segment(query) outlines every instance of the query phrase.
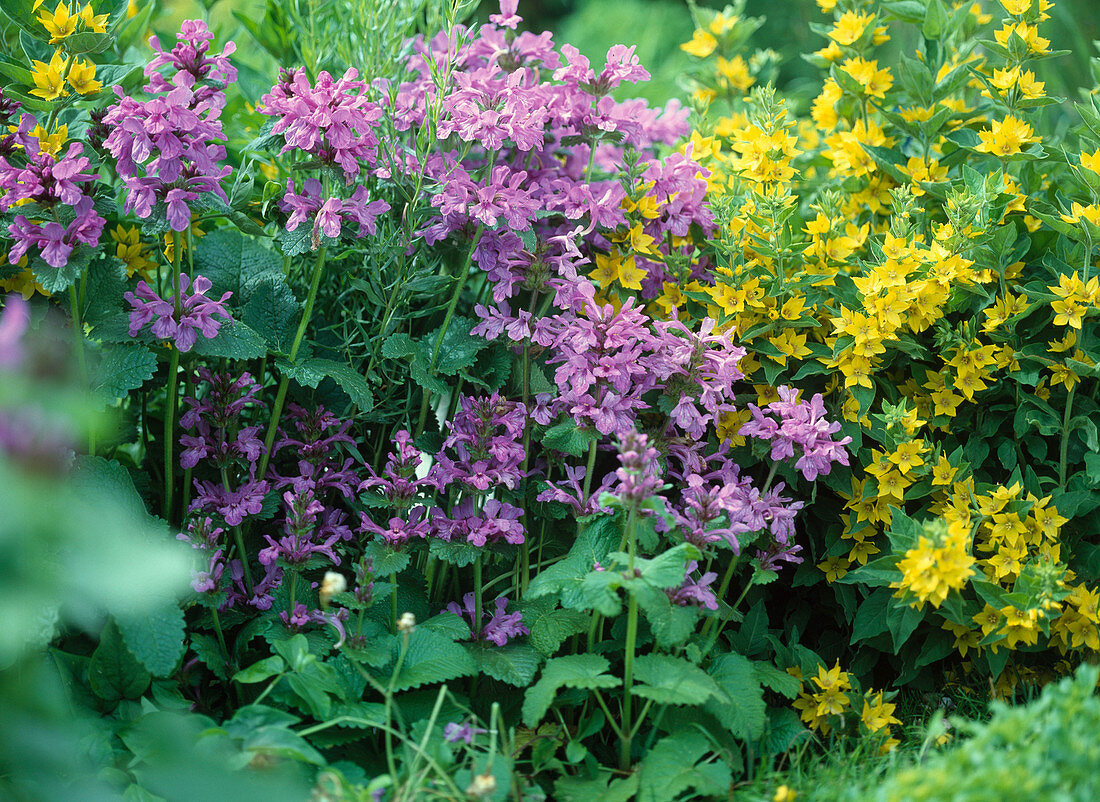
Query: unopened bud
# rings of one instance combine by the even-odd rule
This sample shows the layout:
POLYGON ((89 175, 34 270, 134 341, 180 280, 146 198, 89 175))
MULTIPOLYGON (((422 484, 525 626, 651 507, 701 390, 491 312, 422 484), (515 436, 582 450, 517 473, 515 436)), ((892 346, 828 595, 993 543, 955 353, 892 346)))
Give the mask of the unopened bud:
POLYGON ((490 772, 485 774, 475 775, 470 785, 466 790, 466 794, 478 798, 483 798, 495 792, 497 785, 495 777, 490 772))
POLYGON ((410 612, 404 612, 397 622, 397 630, 400 632, 412 632, 416 624, 416 618, 414 614, 410 612))
POLYGON ((328 571, 325 575, 319 591, 319 599, 322 607, 327 607, 334 596, 347 591, 347 582, 345 577, 340 573, 328 571))

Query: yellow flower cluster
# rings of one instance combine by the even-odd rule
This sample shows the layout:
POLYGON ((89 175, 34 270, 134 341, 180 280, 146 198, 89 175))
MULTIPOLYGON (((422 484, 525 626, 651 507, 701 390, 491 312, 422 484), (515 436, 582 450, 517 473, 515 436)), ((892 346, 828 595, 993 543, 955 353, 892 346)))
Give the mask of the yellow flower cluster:
MULTIPOLYGON (((801 719, 812 729, 828 734, 835 728, 842 729, 845 714, 856 711, 854 692, 849 674, 840 669, 839 660, 831 670, 819 665, 817 676, 810 679, 809 688, 804 681, 800 691, 792 706, 799 711, 801 719)), ((868 691, 862 695, 862 709, 859 715, 860 722, 868 734, 884 736, 880 751, 884 753, 893 749, 900 742, 892 737, 890 725, 901 723, 895 715, 896 705, 884 697, 884 693, 868 691)), ((802 681, 801 669, 793 668, 787 671, 802 681)))
MULTIPOLYGON (((33 60, 31 73, 34 86, 30 93, 47 101, 51 101, 67 95, 66 84, 79 95, 91 94, 102 90, 102 83, 95 78, 96 70, 95 64, 89 60, 62 55, 66 40, 79 30, 86 30, 92 33, 106 33, 107 14, 96 15, 89 3, 73 12, 64 0, 59 1, 53 12, 42 11, 37 19, 50 35, 50 44, 60 45, 48 63, 38 60, 33 60)), ((36 12, 44 0, 36 0, 33 8, 36 12)))
POLYGON ((956 520, 951 526, 941 519, 925 525, 916 547, 908 550, 898 565, 903 578, 893 583, 892 587, 898 588, 897 597, 912 597, 912 604, 920 609, 926 601, 937 608, 944 602, 949 592, 962 590, 973 573, 974 558, 969 550, 969 530, 956 520))

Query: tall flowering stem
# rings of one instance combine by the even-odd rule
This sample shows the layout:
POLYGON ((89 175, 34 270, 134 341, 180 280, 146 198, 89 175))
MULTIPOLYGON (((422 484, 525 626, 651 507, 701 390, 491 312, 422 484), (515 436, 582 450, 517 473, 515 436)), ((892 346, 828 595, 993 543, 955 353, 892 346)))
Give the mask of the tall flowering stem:
MULTIPOLYGON (((327 246, 321 246, 318 252, 303 314, 288 356, 291 363, 295 360, 311 318, 317 295, 320 281, 327 255, 327 246)), ((258 475, 261 479, 265 476, 288 390, 289 378, 283 374, 278 388, 276 398, 264 443, 265 448, 261 458, 258 475)))
MULTIPOLYGON (((626 638, 624 646, 624 690, 622 712, 622 730, 620 760, 620 768, 629 771, 632 740, 634 729, 632 725, 632 690, 638 623, 638 603, 634 593, 629 593, 626 638)), ((630 576, 634 577, 636 547, 635 524, 637 513, 637 501, 631 505, 624 534, 627 542, 629 559, 628 570, 630 576)))
MULTIPOLYGON (((178 409, 178 394, 180 351, 178 344, 174 342, 171 345, 171 354, 169 368, 169 378, 165 427, 164 465, 165 475, 164 516, 166 520, 171 521, 174 485, 173 480, 173 454, 175 438, 175 426, 178 409)), ((181 247, 174 247, 173 252, 173 272, 175 287, 175 296, 176 318, 180 318, 181 306, 181 290, 180 281, 181 259, 181 247)))
MULTIPOLYGON (((465 260, 460 270, 458 281, 445 314, 444 320, 434 345, 429 366, 429 373, 433 375, 438 361, 444 339, 456 309, 462 291, 467 280, 475 251, 481 239, 484 229, 483 225, 479 224, 473 238, 465 260)), ((427 413, 430 402, 430 392, 425 388, 417 426, 417 438, 423 432, 426 422, 427 413)))

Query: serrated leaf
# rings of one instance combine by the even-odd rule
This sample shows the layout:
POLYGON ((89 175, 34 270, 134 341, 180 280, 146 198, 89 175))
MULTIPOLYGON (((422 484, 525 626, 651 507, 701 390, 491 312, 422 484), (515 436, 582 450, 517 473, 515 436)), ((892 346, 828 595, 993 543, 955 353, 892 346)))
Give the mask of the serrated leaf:
POLYGON ((787 672, 778 668, 770 662, 762 661, 753 661, 752 666, 755 675, 760 684, 789 699, 794 699, 801 690, 801 683, 798 679, 787 672))
POLYGON ((694 631, 699 616, 698 607, 673 604, 665 592, 652 586, 639 584, 629 588, 636 598, 649 623, 657 644, 662 648, 670 648, 681 645, 687 640, 694 631))
POLYGON ((263 277, 256 282, 241 313, 241 321, 259 334, 271 349, 284 352, 289 351, 294 334, 292 322, 298 311, 298 303, 290 289, 280 276, 279 278, 263 277))
POLYGON ((65 264, 58 268, 52 267, 39 257, 35 257, 30 260, 30 267, 36 278, 46 291, 55 295, 65 291, 76 282, 80 275, 87 267, 95 251, 90 247, 83 245, 78 245, 70 254, 65 264))
POLYGON ((470 643, 467 647, 475 661, 479 672, 505 683, 516 687, 525 688, 531 684, 538 669, 540 659, 537 651, 529 645, 512 643, 502 647, 470 643))
POLYGON ((93 692, 99 697, 109 702, 139 698, 151 681, 150 673, 127 648, 118 629, 113 620, 109 620, 101 634, 99 643, 92 656, 88 670, 88 679, 93 692))
POLYGON ((548 661, 538 682, 528 688, 525 694, 522 712, 523 721, 528 726, 535 726, 549 709, 558 690, 562 687, 586 689, 601 689, 617 687, 622 684, 619 678, 605 673, 610 667, 609 661, 600 655, 590 654, 581 654, 554 658, 548 661))
POLYGON ((683 792, 692 789, 701 797, 726 796, 732 778, 729 767, 720 762, 700 763, 712 749, 705 735, 694 729, 685 729, 659 740, 646 756, 640 769, 638 802, 666 802, 680 797, 683 792))
POLYGON ((282 673, 286 669, 286 664, 282 657, 275 655, 263 659, 239 671, 233 677, 233 681, 248 684, 260 682, 282 673))
POLYGON ((139 388, 154 375, 157 361, 154 353, 147 346, 139 344, 120 344, 104 348, 102 359, 96 370, 92 385, 93 392, 106 400, 112 401, 124 397, 131 391, 139 388))
POLYGON ((478 666, 462 645, 445 636, 421 626, 412 633, 404 663, 392 686, 395 691, 406 690, 428 684, 447 681, 476 672, 478 666))
POLYGON ((192 350, 195 354, 209 357, 242 360, 259 358, 267 355, 267 346, 264 340, 258 333, 242 322, 237 321, 231 324, 223 324, 214 338, 199 337, 192 350))
POLYGON ((541 443, 544 447, 559 451, 577 457, 581 457, 589 451, 591 444, 599 439, 599 433, 593 429, 578 427, 571 418, 549 427, 543 437, 541 443))
POLYGON ((710 699, 723 700, 723 692, 709 675, 697 666, 684 659, 666 655, 650 654, 639 657, 635 662, 635 679, 639 684, 632 689, 635 694, 660 704, 683 705, 701 705, 710 699))
POLYGON ((166 677, 174 670, 184 651, 185 621, 183 612, 174 600, 164 600, 159 604, 152 604, 146 608, 118 616, 117 624, 127 647, 154 676, 166 677))
POLYGON ((351 366, 345 363, 324 359, 314 358, 308 360, 309 368, 333 380, 351 399, 353 404, 358 407, 360 411, 366 412, 372 410, 374 401, 370 386, 362 375, 351 366))
POLYGON ((613 545, 618 543, 621 536, 619 517, 607 515, 595 518, 588 523, 574 543, 567 555, 539 573, 530 584, 524 598, 533 599, 553 593, 560 593, 562 606, 576 609, 584 603, 579 589, 596 562, 605 560, 613 545))
MULTIPOLYGON (((490 343, 482 337, 471 335, 470 331, 479 321, 456 315, 451 321, 443 337, 436 366, 436 372, 443 375, 452 376, 462 369, 473 365, 479 352, 487 348, 490 343)), ((439 334, 438 328, 426 336, 423 341, 434 350, 439 334)))
POLYGON ((547 656, 553 655, 565 640, 588 629, 591 621, 591 616, 580 611, 555 608, 552 602, 540 607, 534 605, 522 607, 523 620, 530 632, 529 641, 539 651, 547 656))
POLYGON ((706 710, 714 715, 735 737, 753 741, 761 735, 766 719, 766 708, 760 683, 753 669, 752 662, 742 655, 731 653, 716 657, 708 669, 708 673, 729 699, 720 701, 713 699, 706 704, 706 710))
POLYGON ((222 653, 219 645, 214 637, 205 633, 191 633, 189 637, 189 645, 201 662, 218 678, 224 680, 228 680, 228 669, 225 657, 222 653))
POLYGON ((231 301, 237 308, 245 305, 259 282, 264 280, 285 283, 282 265, 283 260, 277 253, 264 247, 255 240, 231 229, 221 227, 196 242, 194 257, 194 274, 204 276, 212 282, 212 297, 219 297, 226 292, 233 293, 231 301))

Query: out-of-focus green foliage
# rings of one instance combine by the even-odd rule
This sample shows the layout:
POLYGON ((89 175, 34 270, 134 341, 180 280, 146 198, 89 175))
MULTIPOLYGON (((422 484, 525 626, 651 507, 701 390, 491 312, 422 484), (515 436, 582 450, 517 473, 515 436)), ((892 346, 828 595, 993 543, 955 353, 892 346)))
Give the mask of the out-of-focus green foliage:
POLYGON ((1100 798, 1100 744, 1091 734, 1100 730, 1100 700, 1095 691, 1100 670, 1093 666, 1082 666, 1075 676, 1047 686, 1036 701, 1016 708, 994 701, 992 718, 987 724, 954 719, 956 728, 970 738, 918 765, 899 771, 872 795, 860 794, 858 798, 890 802, 1031 802, 1038 800, 1059 800, 1087 802, 1100 798))

